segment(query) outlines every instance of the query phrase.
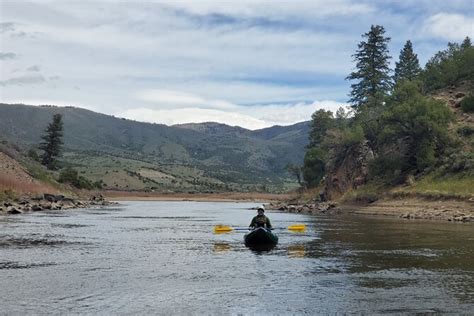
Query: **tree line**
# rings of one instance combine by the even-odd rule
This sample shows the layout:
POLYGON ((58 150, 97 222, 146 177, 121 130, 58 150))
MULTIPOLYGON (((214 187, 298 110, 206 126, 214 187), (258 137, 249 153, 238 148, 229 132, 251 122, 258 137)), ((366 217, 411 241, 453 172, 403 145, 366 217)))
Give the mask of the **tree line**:
MULTIPOLYGON (((355 70, 345 78, 352 83, 349 97, 350 109, 341 108, 335 113, 322 109, 315 112, 311 118, 311 129, 304 164, 300 169, 306 186, 311 187, 317 186, 330 169, 340 164, 350 151, 361 144, 369 147, 375 156, 369 167, 369 177, 378 179, 385 183, 392 184, 400 183, 410 174, 416 175, 428 171, 439 163, 443 157, 456 151, 457 143, 450 138, 448 127, 454 118, 452 111, 442 102, 428 96, 432 91, 466 82, 474 83, 474 49, 468 36, 461 44, 449 43, 447 48, 435 54, 422 70, 410 39, 406 42, 392 71, 389 64, 391 57, 388 48, 390 37, 386 36, 384 26, 372 25, 369 31, 362 35, 363 39, 358 45, 354 56, 355 70)), ((472 111, 473 96, 467 96, 462 107, 464 111, 472 111)), ((289 170, 293 175, 299 173, 293 165, 289 170)), ((473 160, 472 153, 467 159, 473 160)))

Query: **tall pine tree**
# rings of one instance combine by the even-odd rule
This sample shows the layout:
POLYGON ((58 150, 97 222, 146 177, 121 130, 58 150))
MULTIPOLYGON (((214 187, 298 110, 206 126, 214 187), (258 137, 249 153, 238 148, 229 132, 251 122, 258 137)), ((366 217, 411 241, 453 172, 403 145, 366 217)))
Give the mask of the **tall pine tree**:
POLYGON ((400 53, 399 62, 396 62, 395 72, 393 79, 395 83, 399 82, 403 80, 407 80, 412 81, 418 77, 421 72, 421 69, 417 55, 413 51, 412 43, 409 39, 403 48, 400 53))
POLYGON ((43 141, 40 145, 40 149, 44 151, 41 157, 42 163, 44 165, 49 169, 56 169, 57 165, 57 157, 59 157, 61 151, 63 131, 63 125, 62 118, 61 114, 55 114, 51 123, 50 123, 45 131, 45 135, 42 136, 43 141))
POLYGON ((471 48, 472 46, 471 39, 467 36, 466 36, 461 45, 461 49, 465 50, 471 48))
POLYGON ((353 55, 357 70, 351 73, 346 79, 351 80, 356 80, 357 82, 351 85, 350 99, 349 102, 352 103, 352 107, 358 111, 364 107, 375 107, 382 104, 383 100, 388 94, 391 88, 391 81, 389 63, 390 56, 387 46, 391 38, 384 36, 385 30, 383 26, 376 25, 372 25, 370 31, 362 35, 367 41, 361 41, 358 45, 358 51, 353 55))

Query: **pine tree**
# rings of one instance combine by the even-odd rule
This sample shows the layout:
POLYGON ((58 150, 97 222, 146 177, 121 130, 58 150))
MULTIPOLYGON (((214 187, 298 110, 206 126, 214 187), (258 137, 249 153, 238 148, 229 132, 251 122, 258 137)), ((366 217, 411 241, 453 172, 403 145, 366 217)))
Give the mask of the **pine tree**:
POLYGON ((402 80, 408 80, 412 81, 420 75, 421 71, 421 67, 420 67, 417 55, 413 51, 412 44, 410 40, 408 40, 403 48, 400 53, 399 62, 396 62, 395 72, 393 79, 395 83, 399 82, 402 80))
POLYGON ((467 36, 466 37, 463 41, 461 45, 461 49, 465 50, 472 47, 471 39, 467 36))
POLYGON ((350 101, 354 109, 358 110, 363 106, 373 107, 382 104, 384 98, 388 93, 391 88, 391 81, 389 63, 390 56, 388 55, 389 51, 387 46, 390 39, 389 37, 384 37, 385 31, 384 26, 372 25, 370 31, 361 36, 368 40, 359 42, 357 52, 353 55, 357 70, 349 75, 346 79, 351 80, 357 80, 357 82, 351 85, 350 101))
POLYGON ((312 114, 311 126, 309 138, 310 140, 308 147, 320 147, 323 141, 325 135, 328 129, 334 127, 334 120, 333 113, 328 110, 320 109, 312 114))
POLYGON ((55 114, 51 123, 50 123, 45 131, 45 136, 44 134, 41 138, 45 141, 40 144, 40 148, 43 152, 41 159, 43 165, 47 166, 48 169, 55 169, 57 164, 57 157, 59 157, 61 150, 63 131, 63 125, 62 118, 61 114, 55 114))

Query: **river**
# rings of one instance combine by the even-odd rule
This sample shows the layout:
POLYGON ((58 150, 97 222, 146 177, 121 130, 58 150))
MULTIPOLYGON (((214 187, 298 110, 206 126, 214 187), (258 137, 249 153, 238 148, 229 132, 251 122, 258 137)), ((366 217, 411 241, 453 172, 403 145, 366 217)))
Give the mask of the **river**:
POLYGON ((212 229, 215 224, 247 226, 255 212, 256 203, 170 202, 122 202, 121 205, 108 208, 42 212, 0 217, 0 314, 187 314, 308 314, 341 312, 364 313, 395 313, 434 312, 471 313, 474 309, 474 226, 469 224, 401 220, 381 217, 329 215, 316 216, 267 212, 279 236, 279 245, 268 251, 256 251, 246 248, 243 243, 243 232, 237 231, 225 234, 213 234, 212 229), (293 233, 283 228, 295 223, 305 223, 308 228, 306 232, 293 233))

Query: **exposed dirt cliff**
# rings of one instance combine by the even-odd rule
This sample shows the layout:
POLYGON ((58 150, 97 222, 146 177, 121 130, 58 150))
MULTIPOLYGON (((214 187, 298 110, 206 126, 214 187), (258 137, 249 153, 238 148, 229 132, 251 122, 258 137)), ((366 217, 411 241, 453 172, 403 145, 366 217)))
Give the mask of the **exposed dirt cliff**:
POLYGON ((340 162, 340 163, 332 167, 329 171, 324 181, 323 188, 323 193, 324 199, 331 200, 336 200, 338 199, 347 192, 352 190, 365 183, 366 183, 368 174, 368 165, 371 160, 374 159, 374 154, 367 141, 351 148, 347 154, 340 162))

